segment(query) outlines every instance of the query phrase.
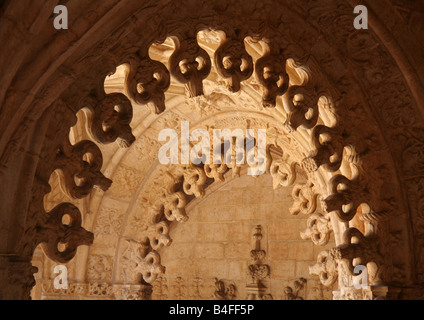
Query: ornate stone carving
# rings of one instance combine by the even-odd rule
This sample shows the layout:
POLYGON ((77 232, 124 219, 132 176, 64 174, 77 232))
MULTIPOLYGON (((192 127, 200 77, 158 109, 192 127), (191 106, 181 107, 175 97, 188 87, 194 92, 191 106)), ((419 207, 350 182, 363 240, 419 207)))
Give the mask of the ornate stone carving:
POLYGON ((314 213, 308 218, 307 223, 307 229, 301 233, 301 238, 305 240, 310 238, 314 244, 318 245, 323 246, 327 244, 330 238, 332 230, 332 226, 331 221, 328 214, 324 215, 318 213, 314 213))
POLYGON ((160 255, 155 251, 148 252, 148 247, 141 243, 127 238, 124 242, 124 248, 121 260, 121 277, 130 281, 141 281, 140 276, 146 282, 150 284, 154 282, 157 276, 165 272, 165 268, 160 263, 160 255))
POLYGON ((226 179, 224 179, 224 174, 228 169, 227 165, 222 162, 224 161, 220 161, 223 163, 219 164, 205 164, 204 168, 206 176, 210 178, 212 178, 216 181, 222 182, 226 179))
POLYGON ((93 243, 94 235, 90 232, 86 231, 81 225, 82 221, 79 209, 70 203, 66 203, 56 206, 52 211, 48 213, 49 218, 46 222, 38 227, 38 238, 42 245, 44 252, 52 259, 61 263, 67 263, 75 256, 78 246, 83 245, 90 245, 93 243), (63 222, 68 217, 69 222, 63 222), (64 248, 59 248, 61 244, 64 248))
POLYGON ((176 49, 169 60, 169 68, 173 76, 180 82, 186 85, 189 97, 195 97, 203 94, 203 86, 202 82, 209 74, 211 70, 211 61, 207 52, 198 45, 196 39, 191 37, 187 37, 183 38, 173 38, 176 49))
POLYGON ((49 280, 44 280, 41 285, 42 285, 42 296, 62 295, 67 296, 78 297, 82 297, 88 295, 88 285, 84 283, 80 283, 68 282, 68 289, 55 289, 54 284, 54 280, 52 279, 47 279, 49 280))
POLYGON ((289 163, 290 160, 277 159, 272 161, 270 168, 270 172, 273 179, 273 186, 275 190, 279 186, 287 187, 291 185, 295 182, 296 178, 296 162, 289 163))
POLYGON ((73 146, 67 140, 65 143, 56 150, 55 168, 58 169, 60 180, 60 185, 63 191, 67 193, 71 197, 75 199, 79 199, 87 196, 95 185, 105 191, 110 187, 112 181, 104 177, 104 175, 100 172, 103 162, 100 149, 91 141, 82 141, 73 146))
POLYGON ((147 284, 148 285, 115 285, 113 286, 114 298, 117 300, 151 300, 153 289, 151 285, 147 284))
POLYGON ((306 129, 312 129, 316 124, 319 116, 318 107, 318 96, 314 88, 310 86, 298 86, 290 86, 287 91, 283 96, 283 104, 288 113, 287 119, 285 124, 289 131, 290 132, 295 131, 301 126, 306 129))
POLYGON ((320 253, 317 258, 317 264, 310 267, 309 272, 310 274, 319 276, 320 281, 323 285, 328 287, 332 285, 337 279, 338 273, 338 262, 340 258, 340 254, 333 250, 327 250, 320 253))
POLYGON ((305 278, 300 278, 294 282, 294 288, 293 288, 289 286, 285 287, 284 292, 284 300, 304 300, 300 295, 300 291, 304 288, 307 281, 305 278))
POLYGON ((357 211, 358 206, 364 201, 364 189, 359 183, 359 179, 355 179, 351 180, 342 175, 337 175, 332 177, 330 181, 331 191, 331 195, 324 200, 326 207, 327 212, 335 212, 341 221, 350 221, 355 215, 357 211))
POLYGON ((183 188, 184 192, 188 195, 195 195, 197 198, 203 196, 205 192, 203 188, 206 182, 207 177, 206 176, 205 171, 198 167, 192 166, 188 166, 184 171, 184 175, 183 188))
POLYGON ((240 84, 241 82, 250 78, 253 73, 253 60, 247 52, 242 41, 229 38, 226 38, 215 53, 215 66, 217 71, 220 75, 228 80, 228 89, 232 92, 238 92, 240 89, 240 84))
POLYGON ((275 107, 276 103, 276 97, 283 95, 287 91, 289 83, 289 78, 286 72, 286 60, 276 53, 267 52, 264 56, 257 61, 255 67, 255 71, 256 77, 259 83, 263 86, 264 90, 263 99, 263 107, 275 107))
POLYGON ((390 271, 385 263, 385 259, 384 255, 381 251, 381 242, 374 236, 364 236, 357 228, 348 228, 343 235, 343 243, 333 250, 337 251, 337 253, 344 265, 351 275, 354 275, 354 267, 357 265, 362 265, 367 266, 370 286, 375 284, 380 285, 383 279, 387 278, 387 272, 391 272, 390 271))
POLYGON ((343 149, 344 146, 342 133, 336 128, 332 128, 322 125, 318 125, 314 127, 312 134, 312 142, 316 150, 311 153, 311 155, 303 160, 302 165, 308 172, 315 172, 320 166, 324 166, 325 170, 332 172, 337 171, 341 165, 343 149))
POLYGON ((90 282, 88 285, 88 295, 103 298, 112 298, 113 296, 113 286, 107 283, 90 282))
POLYGON ((153 299, 156 300, 165 300, 168 298, 169 294, 168 284, 168 280, 166 277, 162 276, 158 276, 156 280, 154 281, 153 286, 153 299))
MULTIPOLYGON (((50 170, 49 155, 54 154, 57 144, 43 141, 43 128, 39 128, 37 120, 63 91, 75 82, 80 82, 82 87, 91 88, 88 72, 97 78, 104 57, 114 52, 121 62, 128 51, 125 43, 141 30, 139 23, 151 20, 158 30, 151 29, 139 41, 145 44, 181 29, 191 32, 190 37, 195 42, 193 33, 203 26, 213 26, 217 29, 245 29, 258 38, 287 50, 287 55, 308 59, 314 68, 322 71, 327 80, 323 80, 343 97, 335 107, 344 124, 330 136, 332 143, 340 137, 340 145, 361 144, 365 173, 371 175, 382 168, 389 168, 390 176, 378 182, 388 185, 395 181, 393 189, 406 190, 390 201, 402 203, 398 210, 413 220, 411 224, 404 223, 411 231, 404 239, 416 239, 414 254, 409 257, 409 251, 395 263, 415 261, 416 265, 408 268, 409 279, 423 278, 420 238, 421 203, 419 142, 422 125, 419 103, 422 89, 411 61, 418 65, 421 50, 405 50, 412 41, 406 39, 409 35, 406 28, 396 33, 400 41, 391 41, 392 37, 377 24, 374 32, 366 33, 352 29, 351 4, 342 4, 329 1, 320 4, 304 1, 300 3, 254 2, 241 6, 239 2, 221 4, 213 2, 203 2, 201 7, 191 3, 186 6, 172 5, 162 10, 160 15, 156 14, 162 4, 155 4, 154 16, 140 14, 140 19, 118 19, 92 33, 85 34, 85 29, 78 30, 78 34, 84 34, 79 47, 69 46, 73 39, 63 39, 58 60, 47 69, 43 67, 51 58, 51 48, 58 48, 53 40, 48 54, 28 43, 28 56, 6 57, 5 70, 0 82, 4 84, 0 92, 0 96, 3 100, 1 126, 4 133, 0 140, 2 181, 9 184, 12 176, 2 176, 7 171, 26 170, 30 179, 17 179, 9 189, 23 192, 14 203, 7 200, 9 194, 5 194, 3 211, 22 217, 15 225, 25 224, 25 239, 36 235, 37 216, 34 212, 41 212, 41 207, 35 208, 44 194, 38 187, 31 188, 33 177, 50 170), (357 108, 353 114, 365 113, 369 117, 358 120, 348 115, 359 100, 366 100, 366 105, 357 108), (34 50, 39 50, 40 66, 23 66, 24 61, 29 61, 34 50), (375 135, 364 135, 361 131, 379 125, 382 129, 375 135), (378 154, 370 146, 381 144, 381 149, 388 148, 390 152, 378 154), (32 132, 41 132, 38 141, 28 139, 32 132), (96 46, 87 45, 95 33, 96 46), (332 50, 328 44, 336 44, 337 50, 332 50), (308 23, 304 23, 302 16, 308 16, 308 23), (413 51, 405 56, 399 52, 413 51), (380 143, 385 139, 391 143, 380 143), (25 209, 31 208, 26 216, 25 209), (229 16, 220 14, 230 12, 229 16), (172 19, 172 23, 163 23, 172 19)), ((314 173, 322 164, 325 170, 335 172, 339 169, 340 149, 337 142, 332 147, 324 137, 320 139, 318 151, 304 161, 304 167, 314 173)), ((284 67, 286 61, 278 57, 279 66, 267 69, 257 64, 257 69, 264 74, 266 104, 273 104, 288 80, 284 67), (265 78, 275 81, 266 82, 265 78)), ((358 194, 333 190, 330 206, 335 200, 340 219, 346 222, 355 214, 357 198, 353 211, 342 208, 351 204, 358 194)), ((396 222, 380 223, 393 213, 371 210, 363 216, 379 225, 380 231, 372 236, 383 237, 388 234, 383 228, 401 228, 396 222)), ((100 7, 95 9, 98 19, 107 19, 118 11, 116 6, 106 13, 106 9, 100 7)), ((385 6, 385 10, 373 10, 383 23, 392 17, 390 6, 385 6)), ((367 199, 372 209, 385 196, 374 196, 379 192, 384 195, 383 187, 367 199)), ((13 29, 14 19, 3 19, 6 30, 13 29)), ((395 250, 405 251, 411 245, 407 240, 395 250)), ((28 241, 21 246, 31 255, 33 248, 28 241)), ((26 42, 24 37, 10 42, 9 47, 26 42)), ((32 26, 37 31, 45 19, 39 18, 32 26)), ((193 80, 194 91, 199 92, 200 82, 193 80)), ((10 4, 10 14, 20 11, 10 4)), ((374 193, 376 183, 366 187, 374 193)), ((363 181, 358 179, 357 184, 364 191, 363 181)), ((88 31, 90 26, 99 20, 95 19, 87 25, 88 31)), ((60 135, 70 127, 66 123, 65 130, 60 130, 60 135)), ((382 2, 373 2, 372 6, 382 5, 382 2)), ((191 59, 191 68, 197 64, 191 59)), ((84 195, 88 190, 78 190, 84 195)), ((389 31, 395 27, 387 25, 389 31)), ((113 131, 114 125, 107 125, 113 131)), ((34 9, 44 10, 35 5, 34 9)), ((345 179, 355 180, 345 175, 345 179)))
POLYGON ((198 300, 202 300, 202 292, 204 287, 205 287, 204 283, 204 279, 197 277, 193 279, 192 278, 189 284, 189 298, 191 299, 198 300))
POLYGON ((334 300, 386 300, 387 295, 388 291, 388 286, 372 286, 367 288, 357 289, 353 287, 345 287, 341 288, 339 292, 336 293, 334 300))
POLYGON ((96 238, 99 238, 107 236, 115 236, 120 233, 123 222, 124 216, 122 212, 120 212, 118 208, 114 208, 105 206, 101 208, 101 214, 98 218, 93 232, 96 236, 96 238))
POLYGON ((313 190, 313 183, 309 181, 303 185, 297 185, 293 187, 292 195, 294 202, 292 206, 289 211, 292 215, 296 215, 300 213, 304 214, 309 215, 315 212, 317 207, 317 202, 318 196, 313 190))
POLYGON ((143 230, 139 230, 140 234, 140 239, 144 239, 143 242, 145 243, 149 243, 153 250, 157 251, 164 246, 169 246, 172 241, 169 235, 169 228, 165 221, 161 221, 161 222, 154 224, 153 223, 149 225, 143 230))
POLYGON ((130 58, 130 69, 126 76, 125 84, 125 88, 131 98, 136 102, 140 104, 145 104, 152 103, 152 111, 158 114, 165 110, 165 91, 170 87, 170 75, 168 70, 165 65, 157 61, 155 61, 149 58, 146 52, 140 59, 138 56, 130 58))
POLYGON ((90 259, 88 263, 87 274, 88 279, 99 282, 103 282, 110 281, 112 277, 113 265, 113 256, 100 255, 91 255, 90 259))
POLYGON ((181 300, 186 299, 188 296, 188 289, 186 284, 186 280, 181 277, 176 277, 172 282, 171 286, 173 295, 176 298, 174 299, 181 300))
POLYGON ((87 126, 89 131, 96 141, 103 144, 111 143, 117 141, 121 147, 128 147, 136 140, 132 133, 130 125, 133 115, 133 109, 131 104, 127 97, 120 93, 111 93, 97 100, 93 98, 89 99, 84 110, 86 111, 89 126, 87 126))
POLYGON ((167 191, 163 198, 163 202, 164 214, 168 221, 174 221, 183 222, 189 220, 185 212, 185 206, 187 202, 185 194, 182 192, 177 192, 167 191))
POLYGON ((215 289, 214 296, 216 300, 234 300, 236 297, 236 291, 237 293, 236 287, 234 284, 230 284, 226 286, 224 281, 222 280, 215 279, 215 289))

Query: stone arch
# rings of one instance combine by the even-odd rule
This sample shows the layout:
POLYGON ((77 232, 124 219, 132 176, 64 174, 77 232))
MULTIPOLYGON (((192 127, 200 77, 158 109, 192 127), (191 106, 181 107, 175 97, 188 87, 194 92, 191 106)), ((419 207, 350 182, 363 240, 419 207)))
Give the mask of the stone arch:
MULTIPOLYGON (((307 130, 313 130, 315 135, 315 152, 304 159, 303 166, 313 172, 317 170, 342 171, 331 179, 326 203, 330 212, 341 220, 337 249, 328 253, 328 257, 320 262, 323 268, 336 261, 351 271, 353 259, 360 258, 364 264, 378 260, 378 269, 370 270, 374 277, 372 284, 410 285, 422 276, 419 265, 420 251, 412 248, 408 236, 412 232, 419 233, 420 207, 413 206, 408 210, 411 199, 419 199, 421 190, 415 187, 420 180, 413 168, 420 168, 417 154, 422 142, 415 132, 423 132, 418 98, 422 92, 421 83, 408 87, 404 75, 413 73, 406 65, 404 56, 394 54, 387 40, 384 30, 375 27, 382 35, 383 41, 375 34, 352 30, 351 19, 352 6, 348 4, 339 5, 329 2, 317 9, 310 4, 303 7, 290 3, 270 3, 240 6, 236 3, 226 4, 212 2, 195 11, 196 4, 188 3, 177 18, 174 13, 175 5, 165 10, 158 5, 137 10, 135 4, 114 6, 111 2, 96 10, 103 12, 91 31, 80 29, 88 34, 77 43, 85 49, 76 53, 76 45, 63 53, 52 66, 40 65, 37 70, 15 67, 26 58, 19 55, 17 63, 9 65, 7 77, 2 78, 6 89, 13 79, 17 91, 8 90, 5 105, 20 105, 14 116, 5 106, 5 130, 0 145, 2 151, 3 181, 13 181, 10 189, 27 195, 24 200, 12 197, 1 203, 7 213, 13 206, 18 214, 5 221, 6 228, 15 222, 21 229, 11 228, 3 252, 13 252, 12 258, 4 258, 7 263, 18 265, 28 271, 28 279, 32 278, 28 268, 28 259, 38 243, 56 241, 64 236, 58 230, 49 234, 49 229, 57 229, 56 217, 60 212, 44 212, 41 199, 49 190, 48 182, 52 172, 59 168, 64 172, 67 191, 76 198, 89 194, 94 184, 106 190, 111 182, 100 172, 102 160, 94 143, 85 142, 73 147, 67 140, 67 129, 76 122, 75 113, 84 105, 101 119, 108 114, 111 104, 123 104, 123 117, 116 122, 116 133, 109 136, 99 131, 92 131, 97 140, 107 142, 118 139, 123 146, 129 146, 134 138, 127 126, 131 111, 123 95, 106 96, 102 87, 104 76, 119 64, 127 62, 137 53, 143 53, 155 41, 162 41, 169 35, 180 38, 179 47, 173 55, 178 61, 180 51, 185 52, 191 46, 199 52, 193 32, 207 27, 224 31, 231 41, 250 34, 255 40, 264 39, 269 48, 260 60, 259 66, 273 62, 281 54, 307 64, 313 77, 324 77, 318 81, 330 92, 339 122, 336 128, 314 124, 307 130), (89 152, 92 157, 90 175, 86 186, 74 189, 72 177, 83 165, 78 158, 89 152), (358 174, 346 179, 342 172, 348 168, 339 163, 343 154, 358 170, 358 174), (116 28, 123 20, 124 24, 108 37, 96 31, 108 21, 116 28), (357 214, 356 207, 360 207, 365 233, 360 232, 358 220, 347 223, 357 214), (150 26, 161 26, 138 37, 136 32, 147 28, 143 21, 152 18, 150 26), (34 77, 41 74, 28 97, 22 91, 34 77), (329 147, 339 152, 335 165, 329 161, 329 147), (341 207, 352 199, 355 208, 346 212, 341 207), (401 150, 389 147, 388 138, 398 142, 401 150), (242 9, 235 17, 228 13, 234 5, 242 9), (330 45, 330 41, 347 44, 340 49, 330 45), (12 179, 14 171, 23 173, 18 180, 12 179), (332 139, 330 144, 323 144, 320 136, 332 139), (90 49, 88 39, 100 45, 90 49), (371 50, 370 57, 363 54, 363 47, 371 50), (408 253, 390 256, 387 251, 408 253), (306 12, 310 14, 308 21, 303 18, 306 12), (30 137, 26 135, 36 130, 37 134, 30 137), (369 65, 370 58, 379 63, 369 65), (392 102, 387 106, 382 104, 383 100, 392 102), (92 65, 90 72, 81 71, 92 65), (377 109, 380 105, 387 108, 383 111, 377 109), (402 164, 405 157, 413 159, 402 164), (373 47, 375 42, 384 44, 373 47), (75 81, 78 76, 82 81, 75 81)), ((271 86, 259 75, 264 92, 264 105, 273 105, 275 96, 286 91, 281 87, 271 86)), ((293 117, 298 109, 289 107, 289 127, 294 131, 299 120, 305 126, 311 126, 304 118, 293 117)), ((76 225, 73 246, 90 241, 90 235, 76 225)), ((341 277, 341 297, 357 294, 350 291, 352 278, 341 277)), ((196 77, 187 81, 191 95, 201 94, 201 84, 196 77)), ((165 69, 145 56, 139 56, 145 67, 165 69)), ((32 23, 32 32, 46 29, 40 19, 32 23)), ((170 68, 181 82, 186 82, 175 72, 176 63, 170 68)), ((7 14, 12 15, 13 4, 6 8, 7 14)), ((71 37, 63 36, 63 43, 72 41, 71 37)), ((28 292, 15 293, 19 296, 25 297, 28 292)), ((13 23, 7 20, 6 25, 10 27, 13 23)), ((94 120, 90 127, 98 125, 94 120)))

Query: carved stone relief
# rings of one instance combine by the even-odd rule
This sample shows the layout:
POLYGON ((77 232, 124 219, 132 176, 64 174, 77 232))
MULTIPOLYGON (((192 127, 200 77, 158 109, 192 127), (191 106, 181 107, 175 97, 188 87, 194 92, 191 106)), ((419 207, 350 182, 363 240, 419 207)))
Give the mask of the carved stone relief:
MULTIPOLYGON (((219 74, 229 95, 252 93, 275 119, 284 125, 286 131, 271 144, 278 146, 285 139, 292 139, 289 158, 277 159, 270 164, 276 187, 293 184, 297 164, 308 172, 308 185, 295 188, 293 214, 304 213, 310 215, 303 238, 310 238, 315 244, 324 245, 333 227, 338 246, 320 256, 315 270, 325 283, 332 283, 337 270, 341 281, 341 297, 360 297, 349 291, 351 272, 356 260, 366 263, 373 286, 406 282, 408 286, 424 277, 420 242, 422 206, 422 167, 420 163, 423 126, 422 117, 418 110, 420 84, 410 85, 413 71, 401 64, 403 58, 390 52, 392 43, 382 36, 378 26, 370 32, 356 31, 352 28, 351 4, 326 1, 322 4, 306 2, 275 2, 243 4, 238 1, 222 4, 212 1, 180 8, 174 3, 160 15, 150 16, 152 32, 143 32, 139 21, 125 17, 98 36, 93 44, 84 43, 85 51, 77 53, 72 45, 46 74, 44 68, 17 68, 19 62, 6 64, 4 86, 0 93, 3 102, 1 128, 6 130, 0 141, 2 182, 16 180, 10 187, 11 193, 21 191, 20 197, 5 196, 1 210, 12 213, 19 230, 6 241, 22 263, 27 279, 17 297, 28 297, 27 288, 32 286, 32 270, 28 263, 37 245, 41 243, 49 257, 65 263, 74 257, 78 246, 92 244, 93 234, 85 230, 80 208, 68 202, 59 203, 46 213, 43 206, 43 197, 50 192, 49 180, 54 171, 59 175, 61 189, 71 199, 82 199, 93 193, 94 186, 103 192, 109 189, 111 182, 101 171, 104 164, 100 146, 85 139, 71 142, 68 136, 78 110, 86 109, 88 130, 96 142, 109 145, 115 141, 122 147, 130 147, 135 137, 130 125, 134 110, 128 98, 122 94, 104 92, 104 79, 118 64, 129 63, 129 72, 126 79, 126 90, 132 100, 140 104, 148 104, 154 113, 168 112, 166 96, 173 80, 186 88, 191 105, 207 114, 214 106, 201 96, 213 81, 205 78, 219 74), (149 58, 148 46, 153 42, 163 42, 168 35, 175 42, 167 66, 149 58), (206 26, 225 35, 214 40, 214 66, 210 55, 200 44, 196 34, 206 26), (323 204, 319 214, 314 207, 318 193, 323 204), (251 36, 252 46, 246 46, 245 36, 251 36), (22 71, 22 76, 13 73, 13 66, 22 71), (12 171, 21 172, 18 179, 13 179, 12 171), (70 218, 68 225, 62 222, 64 215, 70 218), (289 67, 292 58, 298 69, 289 67), (248 80, 254 72, 256 80, 248 80), (229 16, 220 13, 227 12, 235 12, 229 16), (316 194, 310 194, 312 184, 316 194), (57 249, 61 243, 66 249, 57 249), (301 78, 302 70, 308 75, 301 78)), ((167 178, 173 182, 159 192, 159 202, 148 199, 148 214, 154 218, 141 228, 141 235, 137 240, 121 238, 122 262, 121 276, 136 282, 140 273, 145 282, 153 281, 162 269, 157 249, 170 243, 168 225, 174 221, 184 222, 187 218, 184 208, 192 197, 201 197, 209 180, 222 180, 225 167, 198 168, 191 166, 167 171, 167 178)), ((111 186, 108 196, 130 202, 145 177, 138 171, 121 164, 111 177, 119 187, 111 186)), ((102 280, 107 263, 94 254, 89 259, 87 274, 102 280)), ((101 217, 100 224, 114 224, 109 233, 118 234, 115 216, 101 217)), ((230 164, 233 173, 237 175, 241 168, 230 164)), ((3 263, 13 265, 15 261, 7 259, 3 263)), ((15 287, 15 280, 4 280, 15 287)))

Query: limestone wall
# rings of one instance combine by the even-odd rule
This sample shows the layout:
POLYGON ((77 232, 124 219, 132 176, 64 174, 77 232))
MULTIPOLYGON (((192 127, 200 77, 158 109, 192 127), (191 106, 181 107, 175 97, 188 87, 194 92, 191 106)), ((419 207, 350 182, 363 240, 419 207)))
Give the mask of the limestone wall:
MULTIPOLYGON (((274 299, 286 299, 289 291, 286 287, 291 287, 295 291, 294 282, 302 277, 307 280, 304 288, 299 291, 298 296, 305 299, 332 299, 332 289, 323 287, 315 276, 309 276, 309 266, 315 264, 317 255, 323 250, 334 246, 334 240, 330 241, 326 247, 318 247, 309 240, 302 240, 299 233, 305 229, 307 216, 294 216, 289 213, 289 209, 293 202, 291 195, 292 187, 273 189, 271 176, 268 174, 255 178, 246 175, 232 180, 218 189, 208 194, 201 200, 191 205, 188 212, 190 218, 186 223, 180 224, 170 232, 173 242, 171 246, 161 250, 162 261, 167 273, 156 281, 153 293, 153 299, 212 299, 217 298, 214 294, 216 290, 215 279, 222 280, 226 289, 232 285, 236 287, 235 299, 246 299, 246 284, 251 282, 248 275, 248 267, 251 263, 250 252, 256 246, 253 236, 256 225, 261 225, 263 237, 261 247, 266 253, 265 263, 270 266, 270 278, 263 282, 267 287, 266 293, 271 294, 274 299)), ((303 183, 306 179, 299 177, 298 182, 303 183)))

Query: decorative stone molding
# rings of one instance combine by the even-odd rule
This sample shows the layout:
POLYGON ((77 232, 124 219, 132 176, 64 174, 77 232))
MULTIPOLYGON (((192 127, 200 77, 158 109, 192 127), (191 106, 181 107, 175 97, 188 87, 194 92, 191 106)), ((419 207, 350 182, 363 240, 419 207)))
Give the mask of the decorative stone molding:
POLYGON ((356 289, 353 287, 344 287, 339 291, 335 292, 334 300, 386 300, 388 290, 388 286, 371 286, 371 287, 360 289, 356 289))
POLYGON ((127 285, 117 284, 112 285, 107 283, 92 282, 86 283, 70 282, 68 285, 68 289, 54 289, 53 280, 44 280, 42 284, 42 299, 60 299, 61 297, 65 297, 69 299, 94 299, 125 300, 151 300, 152 288, 150 285, 136 284, 127 285))
POLYGON ((157 278, 153 284, 153 299, 156 300, 167 300, 169 292, 168 285, 168 279, 162 275, 157 277, 157 278))
POLYGON ((275 190, 279 186, 289 186, 293 184, 296 179, 296 162, 292 162, 290 165, 286 160, 280 159, 276 159, 278 160, 273 161, 270 168, 270 172, 273 179, 273 185, 275 190))
POLYGON ((318 101, 319 97, 315 89, 311 85, 305 86, 300 86, 294 85, 289 87, 287 93, 283 95, 283 104, 288 113, 285 125, 289 132, 296 131, 301 126, 302 128, 309 129, 313 128, 317 123, 319 115, 318 106, 318 101))
POLYGON ((353 275, 355 265, 366 265, 368 268, 369 281, 370 285, 381 285, 383 279, 388 277, 384 274, 391 271, 387 267, 383 253, 381 252, 379 240, 372 236, 364 236, 357 228, 348 228, 343 235, 343 243, 333 250, 337 251, 341 261, 352 276, 353 275), (354 265, 354 259, 357 263, 354 265))
POLYGON ((287 91, 289 83, 289 78, 286 71, 285 63, 285 59, 279 54, 268 52, 257 61, 255 67, 255 72, 258 82, 262 85, 264 89, 263 100, 263 107, 276 107, 276 100, 277 96, 281 96, 287 91))
POLYGON ((92 254, 89 259, 87 270, 87 278, 92 281, 102 282, 106 282, 111 280, 112 276, 113 266, 113 257, 104 255, 96 255, 92 254))
POLYGON ((114 298, 117 300, 151 300, 153 289, 151 285, 114 285, 113 289, 114 293, 114 298))

